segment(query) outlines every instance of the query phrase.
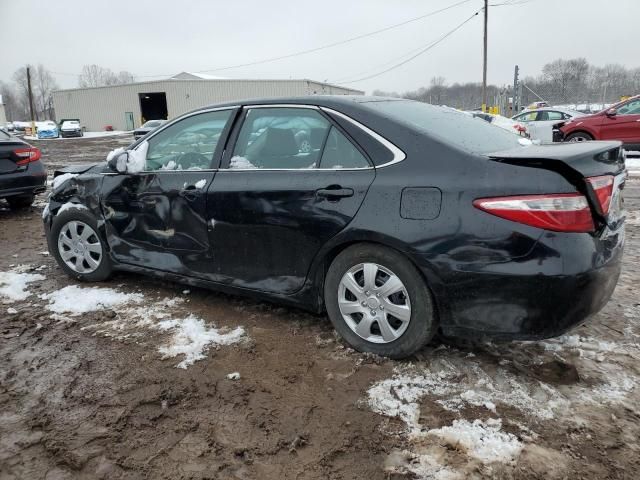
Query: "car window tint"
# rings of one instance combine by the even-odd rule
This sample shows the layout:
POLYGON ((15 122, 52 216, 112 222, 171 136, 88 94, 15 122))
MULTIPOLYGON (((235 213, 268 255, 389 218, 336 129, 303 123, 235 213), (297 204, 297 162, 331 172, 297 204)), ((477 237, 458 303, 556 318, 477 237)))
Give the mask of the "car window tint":
POLYGON ((629 115, 640 114, 640 99, 638 100, 632 101, 623 106, 622 106, 617 109, 617 113, 620 115, 629 115))
POLYGON ((164 170, 197 170, 210 168, 214 153, 221 134, 231 115, 231 110, 224 110, 199 114, 190 116, 173 124, 148 140, 149 145, 146 160, 145 170, 149 171, 164 170))
POLYGON ((327 119, 315 110, 303 108, 288 108, 258 108, 248 110, 234 149, 229 168, 234 169, 258 168, 275 169, 303 169, 316 168, 320 159, 322 146, 325 142, 330 126, 327 119))
POLYGON ((536 118, 538 114, 537 110, 532 112, 528 112, 520 115, 521 116, 516 117, 516 120, 522 122, 527 122, 536 121, 536 118))
POLYGON ((503 129, 487 122, 481 121, 452 108, 435 106, 416 101, 402 100, 387 100, 363 103, 362 104, 390 118, 400 124, 404 124, 414 129, 461 149, 475 153, 488 153, 520 146, 520 136, 503 129))
POLYGON ((11 138, 9 134, 5 133, 4 131, 0 129, 0 139, 6 140, 11 138))
POLYGON ((320 168, 365 168, 370 166, 368 161, 360 151, 335 127, 331 127, 322 155, 320 164, 320 168))
POLYGON ((540 114, 539 120, 541 121, 558 120, 562 120, 564 115, 560 112, 554 111, 541 111, 540 114))

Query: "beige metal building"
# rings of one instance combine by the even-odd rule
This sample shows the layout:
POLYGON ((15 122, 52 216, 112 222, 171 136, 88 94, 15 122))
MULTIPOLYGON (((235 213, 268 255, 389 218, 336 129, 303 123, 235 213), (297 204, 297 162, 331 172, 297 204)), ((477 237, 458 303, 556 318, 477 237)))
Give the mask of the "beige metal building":
POLYGON ((57 119, 79 119, 82 125, 89 131, 102 131, 109 125, 115 130, 133 130, 149 119, 171 119, 191 110, 215 103, 253 98, 326 94, 362 95, 364 92, 310 80, 259 80, 221 79, 183 72, 169 79, 103 87, 60 90, 53 93, 53 101, 57 119))

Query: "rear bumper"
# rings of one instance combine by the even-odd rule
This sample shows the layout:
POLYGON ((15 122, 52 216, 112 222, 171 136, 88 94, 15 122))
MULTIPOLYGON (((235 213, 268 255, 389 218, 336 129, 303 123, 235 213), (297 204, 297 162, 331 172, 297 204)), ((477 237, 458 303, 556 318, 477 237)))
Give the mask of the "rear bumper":
POLYGON ((46 171, 42 163, 39 161, 30 163, 27 169, 21 172, 0 175, 0 198, 21 195, 29 195, 44 192, 46 189, 46 171))
POLYGON ((73 137, 82 137, 83 135, 81 131, 61 131, 60 134, 60 136, 64 138, 73 137))
POLYGON ((450 272, 446 282, 444 303, 441 329, 445 335, 470 338, 488 338, 496 340, 533 340, 557 336, 584 322, 603 308, 611 297, 620 275, 624 241, 624 227, 614 233, 608 232, 605 239, 596 239, 587 234, 554 235, 550 232, 544 236, 527 256, 511 262, 485 266, 470 272, 466 264, 465 271, 450 272))

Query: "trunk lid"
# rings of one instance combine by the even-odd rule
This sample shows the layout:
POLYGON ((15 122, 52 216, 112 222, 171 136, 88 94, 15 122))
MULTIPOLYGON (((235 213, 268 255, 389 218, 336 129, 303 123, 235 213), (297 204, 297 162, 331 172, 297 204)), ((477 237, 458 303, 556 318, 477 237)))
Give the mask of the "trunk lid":
POLYGON ((621 192, 624 187, 626 177, 625 162, 625 157, 621 141, 594 141, 544 145, 534 145, 486 154, 493 161, 554 171, 561 175, 575 187, 578 192, 586 196, 591 208, 593 216, 601 226, 607 225, 612 229, 618 228, 623 222, 625 217, 621 192), (613 179, 613 184, 608 211, 604 212, 597 193, 589 179, 610 175, 613 179))
POLYGON ((21 159, 13 153, 15 149, 27 147, 29 146, 19 141, 7 140, 5 141, 0 141, 0 175, 12 173, 20 169, 24 170, 26 168, 18 166, 16 162, 21 159))

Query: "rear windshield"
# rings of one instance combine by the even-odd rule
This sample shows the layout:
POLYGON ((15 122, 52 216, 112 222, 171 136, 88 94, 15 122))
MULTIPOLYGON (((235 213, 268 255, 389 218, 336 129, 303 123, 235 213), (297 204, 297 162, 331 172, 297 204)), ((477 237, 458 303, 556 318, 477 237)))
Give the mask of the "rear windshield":
POLYGON ((0 129, 0 140, 6 140, 11 138, 9 134, 0 129))
POLYGON ((474 153, 481 154, 514 148, 520 146, 520 136, 493 125, 480 118, 476 118, 451 108, 436 106, 415 101, 390 100, 384 101, 367 102, 367 106, 384 114, 399 122, 421 130, 431 136, 461 149, 474 153))

